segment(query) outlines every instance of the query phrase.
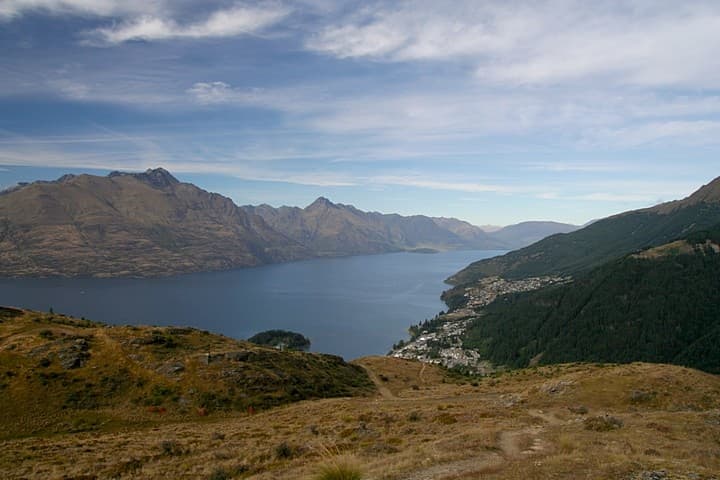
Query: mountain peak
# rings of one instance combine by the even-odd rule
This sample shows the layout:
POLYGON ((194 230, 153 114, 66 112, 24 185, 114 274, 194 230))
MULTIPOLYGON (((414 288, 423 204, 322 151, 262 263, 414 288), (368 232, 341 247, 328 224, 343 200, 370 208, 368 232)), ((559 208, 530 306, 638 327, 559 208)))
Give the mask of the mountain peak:
POLYGON ((698 203, 702 202, 711 203, 715 203, 720 202, 720 177, 718 177, 705 185, 704 185, 694 193, 687 199, 692 203, 698 203))
POLYGON ((154 187, 161 188, 166 187, 180 183, 172 174, 162 167, 160 167, 153 169, 149 168, 145 172, 139 173, 128 173, 116 171, 111 172, 108 176, 109 178, 120 176, 130 176, 135 178, 154 187))
POLYGON ((319 197, 312 203, 306 207, 307 209, 326 208, 332 208, 336 207, 336 205, 328 199, 326 197, 320 196, 322 197, 319 197))
POLYGON ((720 203, 720 177, 718 177, 701 187, 689 196, 683 199, 664 203, 652 207, 648 210, 663 214, 670 213, 678 209, 687 207, 703 203, 707 203, 716 204, 720 203))

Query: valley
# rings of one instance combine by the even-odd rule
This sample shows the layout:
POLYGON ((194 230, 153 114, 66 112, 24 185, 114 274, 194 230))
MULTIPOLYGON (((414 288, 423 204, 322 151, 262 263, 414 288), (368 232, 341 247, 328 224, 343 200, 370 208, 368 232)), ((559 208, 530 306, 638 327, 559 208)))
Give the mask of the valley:
MULTIPOLYGON (((677 208, 663 207, 659 241, 594 267, 597 257, 589 256, 571 270, 552 269, 543 275, 483 275, 449 289, 442 297, 450 309, 410 328, 411 340, 398 343, 389 356, 362 357, 348 363, 339 357, 261 347, 187 327, 111 326, 58 314, 3 307, 0 324, 1 412, 0 466, 9 478, 166 478, 172 476, 210 479, 318 479, 331 468, 369 480, 584 478, 716 480, 720 465, 720 384, 716 346, 720 236, 711 215, 682 229, 683 220, 715 210, 706 186, 701 200, 676 203, 677 208), (684 231, 666 243, 671 227, 684 231)), ((550 244, 589 234, 581 230, 541 240, 550 244)), ((479 263, 497 265, 501 256, 479 263)))
POLYGON ((335 0, 0 0, 0 480, 720 480, 720 1, 335 0))

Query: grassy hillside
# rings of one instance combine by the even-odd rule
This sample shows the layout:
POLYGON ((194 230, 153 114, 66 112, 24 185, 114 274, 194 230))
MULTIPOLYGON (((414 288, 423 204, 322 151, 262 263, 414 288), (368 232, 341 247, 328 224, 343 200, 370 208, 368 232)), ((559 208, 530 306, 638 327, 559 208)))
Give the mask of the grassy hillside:
POLYGON ((364 370, 335 356, 297 352, 284 352, 189 328, 115 327, 59 315, 4 308, 0 313, 0 438, 139 426, 247 411, 251 408, 256 411, 304 399, 370 394, 374 387, 364 370))
POLYGON ((604 479, 647 480, 651 479, 702 480, 715 479, 720 468, 720 377, 680 367, 644 364, 616 365, 562 365, 509 372, 485 379, 456 379, 434 366, 396 359, 375 357, 359 360, 382 387, 374 397, 337 398, 294 403, 256 414, 185 421, 151 427, 17 439, 0 442, 0 470, 7 479, 115 478, 142 479, 191 478, 196 479, 317 480, 323 468, 335 464, 348 465, 364 480, 449 480, 604 479))
POLYGON ((501 276, 508 279, 513 279, 547 275, 576 275, 635 251, 664 244, 698 230, 706 229, 720 222, 720 178, 702 188, 686 199, 659 205, 653 208, 629 212, 597 221, 586 227, 571 233, 554 235, 527 247, 502 256, 473 263, 447 280, 454 285, 468 284, 486 276, 501 276))
POLYGON ((478 349, 491 362, 519 367, 526 366, 532 361, 543 363, 558 363, 572 361, 624 362, 639 361, 681 364, 720 374, 720 247, 717 243, 720 232, 717 227, 711 232, 696 232, 687 239, 652 249, 611 262, 580 277, 570 284, 502 298, 489 305, 469 329, 464 343, 466 347, 478 349))

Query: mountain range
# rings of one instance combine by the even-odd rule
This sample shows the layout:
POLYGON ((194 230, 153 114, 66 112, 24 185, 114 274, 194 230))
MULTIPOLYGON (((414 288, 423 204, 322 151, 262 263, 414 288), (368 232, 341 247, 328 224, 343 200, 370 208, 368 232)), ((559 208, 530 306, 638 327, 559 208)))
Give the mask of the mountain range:
POLYGON ((364 212, 349 205, 336 204, 322 197, 306 207, 237 206, 228 198, 179 181, 164 169, 159 168, 140 173, 113 172, 105 177, 89 175, 66 175, 54 181, 41 181, 20 185, 0 193, 0 276, 158 276, 246 267, 318 257, 409 251, 460 249, 510 249, 539 235, 574 228, 566 225, 540 222, 502 230, 488 234, 477 227, 457 219, 364 212))

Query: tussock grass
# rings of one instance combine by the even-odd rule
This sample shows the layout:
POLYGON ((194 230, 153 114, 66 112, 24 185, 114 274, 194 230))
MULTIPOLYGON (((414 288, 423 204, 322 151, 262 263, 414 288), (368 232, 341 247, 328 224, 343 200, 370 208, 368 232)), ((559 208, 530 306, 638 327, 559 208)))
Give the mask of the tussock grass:
POLYGON ((327 460, 318 466, 316 471, 312 478, 314 480, 362 480, 364 477, 357 460, 354 457, 344 456, 339 457, 327 460))

